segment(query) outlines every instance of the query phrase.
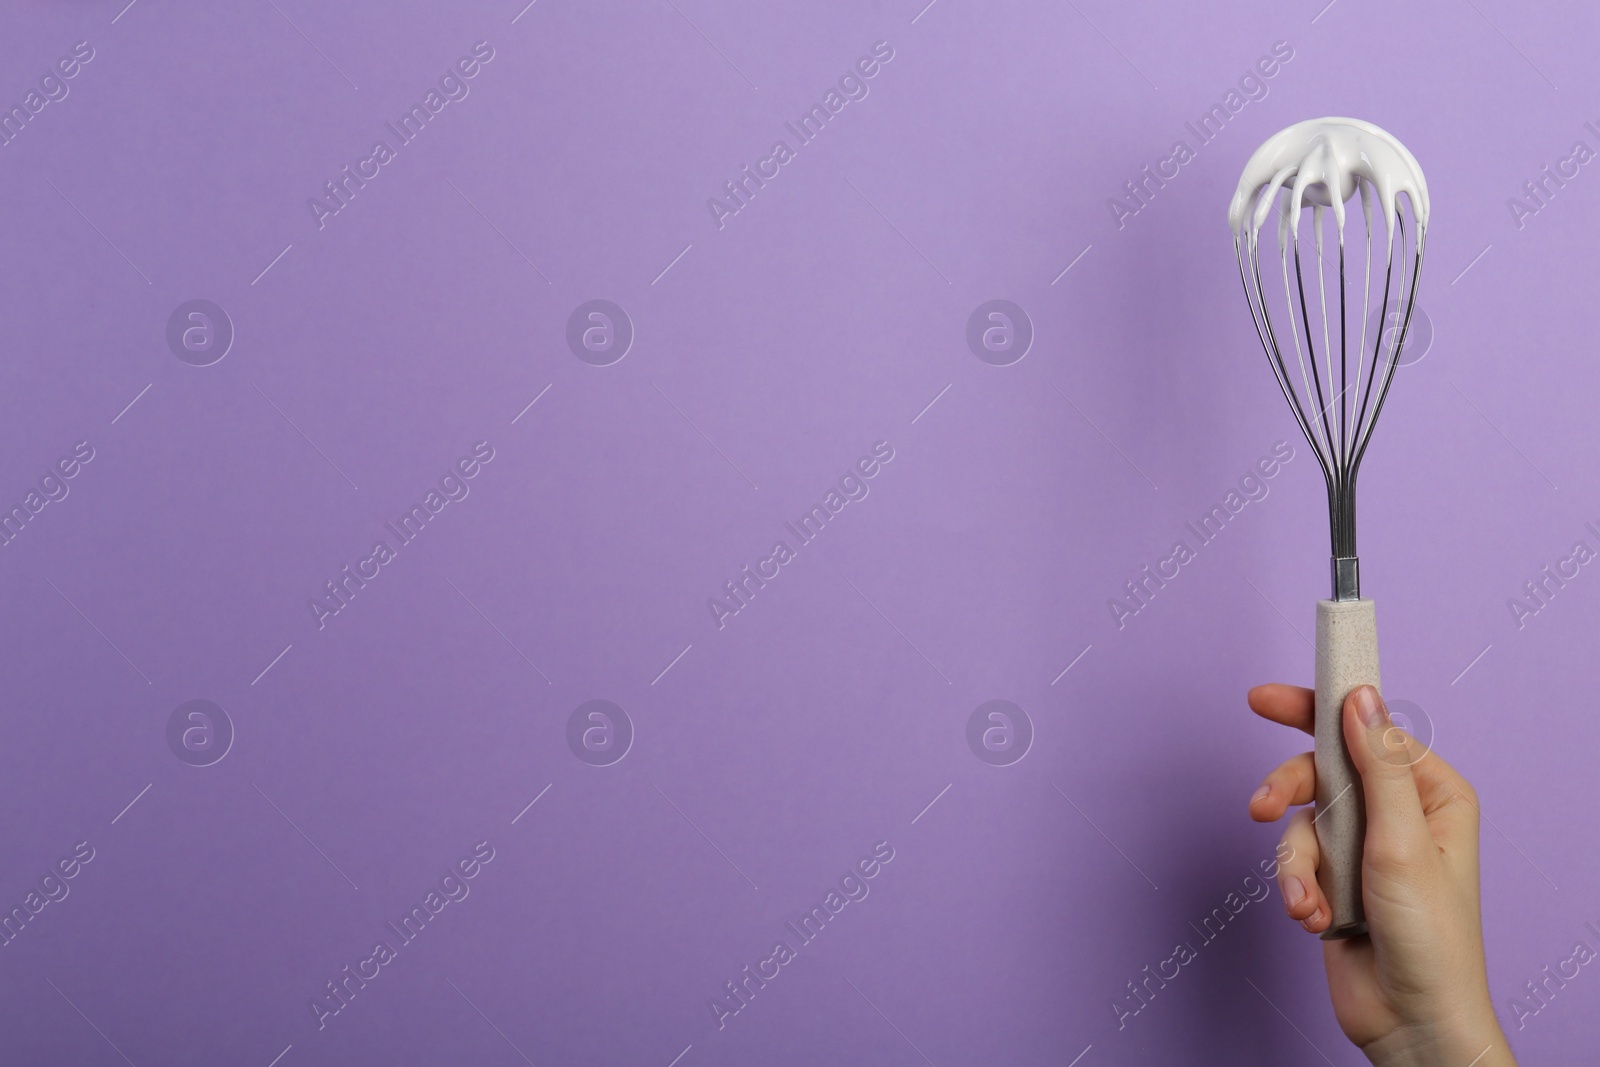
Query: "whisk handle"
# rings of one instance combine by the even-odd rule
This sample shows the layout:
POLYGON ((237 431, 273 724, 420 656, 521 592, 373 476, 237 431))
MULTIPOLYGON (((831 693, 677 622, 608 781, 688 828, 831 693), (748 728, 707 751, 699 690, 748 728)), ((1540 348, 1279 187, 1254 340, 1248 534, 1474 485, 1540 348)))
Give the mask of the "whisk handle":
POLYGON ((1317 835, 1321 857, 1317 880, 1332 909, 1332 924, 1322 936, 1323 940, 1358 936, 1367 932, 1362 899, 1361 872, 1366 819, 1363 788, 1349 754, 1342 729, 1342 706, 1349 693, 1363 684, 1381 689, 1374 602, 1366 599, 1344 601, 1319 600, 1316 619, 1317 666, 1314 704, 1317 835))

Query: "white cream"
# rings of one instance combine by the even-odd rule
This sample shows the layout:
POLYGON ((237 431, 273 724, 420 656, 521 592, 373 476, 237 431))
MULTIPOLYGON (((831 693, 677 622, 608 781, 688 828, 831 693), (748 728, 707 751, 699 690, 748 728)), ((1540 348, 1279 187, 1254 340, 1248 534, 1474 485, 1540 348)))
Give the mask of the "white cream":
POLYGON ((1284 206, 1284 219, 1298 218, 1302 204, 1309 203, 1319 210, 1331 206, 1341 233, 1345 223, 1345 205, 1365 179, 1375 191, 1384 214, 1387 237, 1394 234, 1400 194, 1406 193, 1419 228, 1426 229, 1429 207, 1425 178, 1414 156, 1396 138, 1371 123, 1353 119, 1332 117, 1299 122, 1270 137, 1248 160, 1229 209, 1230 228, 1237 237, 1253 207, 1248 236, 1256 235, 1271 210, 1279 188, 1292 181, 1290 198, 1284 206), (1263 187, 1269 192, 1257 198, 1263 187))

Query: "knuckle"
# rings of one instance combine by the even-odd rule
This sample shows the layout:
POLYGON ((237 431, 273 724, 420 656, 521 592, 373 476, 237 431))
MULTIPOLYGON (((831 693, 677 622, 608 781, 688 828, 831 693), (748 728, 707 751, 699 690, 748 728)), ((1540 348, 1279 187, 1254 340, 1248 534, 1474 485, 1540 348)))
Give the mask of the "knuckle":
POLYGON ((1411 840, 1393 835, 1369 835, 1365 845, 1366 861, 1378 868, 1392 871, 1405 870, 1419 866, 1424 854, 1411 840))

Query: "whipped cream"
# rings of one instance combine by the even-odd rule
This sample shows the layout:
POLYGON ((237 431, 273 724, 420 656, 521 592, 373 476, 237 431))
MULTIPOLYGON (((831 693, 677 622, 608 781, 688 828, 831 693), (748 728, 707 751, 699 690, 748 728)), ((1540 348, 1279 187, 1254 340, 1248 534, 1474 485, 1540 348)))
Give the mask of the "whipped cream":
POLYGON ((1425 230, 1430 206, 1424 175, 1414 156, 1393 136, 1373 124, 1357 119, 1330 117, 1299 122, 1272 136, 1249 158, 1229 208, 1229 226, 1236 236, 1254 237, 1272 209, 1279 189, 1288 185, 1290 195, 1283 209, 1285 219, 1297 218, 1302 205, 1309 203, 1316 208, 1331 208, 1342 233, 1345 222, 1345 203, 1363 186, 1363 210, 1371 210, 1363 179, 1376 195, 1384 215, 1386 236, 1394 235, 1400 194, 1406 194, 1419 228, 1425 230), (1248 221, 1248 234, 1240 234, 1248 221), (1257 196, 1264 187, 1268 194, 1257 196))

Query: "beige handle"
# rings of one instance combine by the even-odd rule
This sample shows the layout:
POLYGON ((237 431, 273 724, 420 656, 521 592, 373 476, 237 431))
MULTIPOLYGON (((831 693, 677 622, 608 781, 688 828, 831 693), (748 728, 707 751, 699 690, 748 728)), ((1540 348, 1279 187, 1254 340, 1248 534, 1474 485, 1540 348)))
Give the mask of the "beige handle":
POLYGON ((1315 754, 1317 815, 1315 824, 1321 857, 1318 882, 1332 909, 1332 924, 1322 936, 1323 940, 1359 936, 1367 932, 1362 899, 1361 875, 1365 820, 1364 791, 1348 752, 1342 729, 1342 706, 1349 693, 1365 683, 1381 690, 1374 603, 1369 599, 1350 601, 1318 601, 1316 621, 1315 754))

